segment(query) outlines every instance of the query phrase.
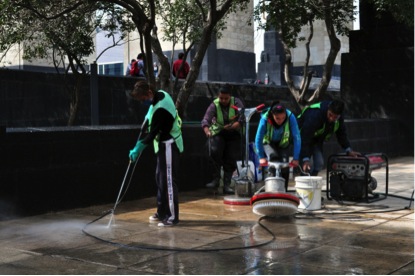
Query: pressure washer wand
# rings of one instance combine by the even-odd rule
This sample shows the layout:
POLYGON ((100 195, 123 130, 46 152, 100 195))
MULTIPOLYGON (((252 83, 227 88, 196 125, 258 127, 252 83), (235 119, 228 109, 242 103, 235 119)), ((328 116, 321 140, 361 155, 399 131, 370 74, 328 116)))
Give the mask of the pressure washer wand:
POLYGON ((111 211, 111 217, 108 224, 108 226, 109 228, 113 219, 115 210, 119 202, 119 199, 125 183, 125 181, 127 177, 131 163, 132 163, 130 159, 124 178, 121 187, 119 191, 118 196, 114 205, 113 209, 111 211))
MULTIPOLYGON (((113 208, 111 211, 111 217, 108 224, 108 227, 110 227, 114 217, 115 210, 120 201, 120 197, 128 175, 132 161, 130 160, 120 189, 115 203, 113 208)), ((143 129, 147 121, 147 116, 141 126, 140 133, 137 139, 137 141, 140 140, 141 136, 143 132, 143 129)), ((141 155, 141 152, 140 154, 137 158, 137 159, 133 168, 133 173, 141 155)), ((132 174, 133 174, 132 172, 129 181, 129 185, 130 183, 132 178, 132 174)))

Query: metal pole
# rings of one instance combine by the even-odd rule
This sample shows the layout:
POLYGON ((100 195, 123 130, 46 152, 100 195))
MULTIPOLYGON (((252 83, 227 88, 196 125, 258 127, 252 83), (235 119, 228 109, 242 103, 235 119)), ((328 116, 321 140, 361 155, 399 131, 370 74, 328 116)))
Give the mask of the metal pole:
POLYGON ((91 71, 90 80, 90 89, 91 109, 91 125, 99 125, 99 104, 98 85, 98 81, 97 64, 95 60, 94 63, 90 64, 91 68, 90 73, 91 71))
POLYGON ((246 138, 245 136, 246 141, 246 145, 245 150, 246 150, 245 154, 246 166, 246 174, 248 182, 248 193, 249 197, 252 197, 253 193, 252 194, 252 189, 251 184, 249 180, 249 174, 250 170, 249 163, 249 119, 251 118, 247 118, 245 115, 246 125, 246 138))

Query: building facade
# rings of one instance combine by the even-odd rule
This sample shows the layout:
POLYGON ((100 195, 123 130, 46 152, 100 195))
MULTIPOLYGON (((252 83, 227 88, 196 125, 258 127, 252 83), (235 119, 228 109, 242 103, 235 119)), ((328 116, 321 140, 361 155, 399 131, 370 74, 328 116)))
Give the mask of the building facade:
MULTIPOLYGON (((275 31, 257 31, 252 18, 253 9, 258 0, 251 0, 246 11, 230 14, 227 19, 227 27, 220 38, 213 38, 205 55, 198 78, 203 81, 240 82, 253 82, 257 80, 264 82, 267 75, 269 84, 284 85, 283 71, 285 59, 283 48, 275 31)), ((138 32, 131 32, 119 46, 110 47, 112 40, 105 37, 105 32, 97 30, 95 34, 96 52, 87 58, 89 64, 96 61, 98 65, 98 73, 102 75, 125 75, 128 64, 141 52, 138 32)), ((316 72, 314 81, 317 82, 322 70, 330 45, 325 30, 324 22, 315 22, 314 31, 314 37, 310 47, 311 53, 310 68, 316 72)), ((52 72, 56 71, 51 60, 35 60, 29 61, 22 58, 25 45, 18 45, 8 52, 2 66, 12 69, 52 72)), ((303 42, 299 42, 297 48, 292 49, 293 59, 293 74, 301 76, 306 54, 303 42)), ((332 85, 339 88, 341 53, 348 52, 349 46, 348 37, 340 37, 342 47, 336 60, 332 74, 332 85)), ((172 63, 183 50, 178 48, 179 43, 173 50, 173 44, 162 39, 163 31, 159 28, 159 39, 164 53, 172 63)), ((186 61, 191 64, 197 50, 197 45, 190 52, 186 61)), ((157 57, 153 54, 153 60, 157 63, 157 57)), ((304 29, 303 35, 309 30, 304 29)))

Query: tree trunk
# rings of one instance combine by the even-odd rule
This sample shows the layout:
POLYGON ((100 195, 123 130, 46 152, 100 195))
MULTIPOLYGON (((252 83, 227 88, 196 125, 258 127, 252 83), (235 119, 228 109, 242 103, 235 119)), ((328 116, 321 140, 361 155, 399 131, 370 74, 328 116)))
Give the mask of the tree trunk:
MULTIPOLYGON (((330 43, 330 50, 324 65, 322 78, 319 85, 310 97, 306 98, 310 83, 313 76, 313 72, 305 72, 308 71, 309 48, 309 43, 312 38, 313 30, 312 23, 310 23, 310 35, 308 38, 306 45, 307 57, 304 69, 303 78, 300 90, 296 87, 291 76, 292 55, 290 49, 283 40, 282 43, 284 47, 285 55, 284 76, 288 87, 291 93, 299 104, 300 107, 311 104, 318 101, 321 101, 324 97, 331 80, 331 76, 334 63, 341 46, 340 40, 337 37, 333 24, 332 15, 331 17, 332 12, 330 8, 330 0, 324 0, 323 3, 325 7, 324 11, 325 23, 330 43)), ((281 34, 280 37, 284 37, 281 34)))
POLYGON ((160 42, 158 39, 157 33, 153 30, 152 40, 152 44, 151 42, 153 52, 157 55, 160 66, 158 76, 158 80, 159 88, 165 91, 169 91, 170 81, 170 64, 167 57, 164 54, 162 50, 160 42))
POLYGON ((204 57, 210 43, 214 24, 211 24, 205 28, 202 35, 201 44, 199 44, 196 54, 191 64, 189 73, 181 88, 178 96, 176 102, 176 107, 181 117, 184 118, 184 112, 186 108, 187 103, 191 93, 193 90, 200 71, 200 68, 204 57))
POLYGON ((310 99, 310 101, 319 101, 323 99, 328 87, 331 80, 333 66, 338 53, 341 47, 341 41, 337 38, 335 30, 333 24, 332 15, 332 11, 330 7, 330 0, 324 0, 323 3, 325 7, 324 11, 325 15, 325 23, 330 43, 330 50, 325 63, 322 78, 320 83, 313 95, 310 99))
POLYGON ((73 126, 75 123, 78 114, 80 99, 80 93, 82 84, 83 74, 75 73, 74 72, 74 76, 76 80, 76 84, 72 91, 70 91, 70 101, 69 116, 67 126, 73 126))
POLYGON ((153 68, 152 46, 152 40, 151 31, 153 26, 151 26, 149 22, 147 23, 146 23, 143 31, 144 35, 145 56, 145 62, 146 74, 148 83, 155 85, 155 78, 153 68))
MULTIPOLYGON (((185 48, 184 51, 183 61, 181 64, 176 77, 173 88, 173 100, 176 101, 178 97, 179 92, 178 83, 179 79, 177 76, 179 76, 182 71, 183 71, 188 54, 193 46, 194 45, 193 41, 186 50, 185 48)), ((186 77, 187 79, 187 76, 186 77)))
POLYGON ((292 54, 290 49, 287 44, 283 41, 281 41, 283 45, 285 54, 284 74, 284 77, 288 87, 292 95, 293 95, 297 102, 298 102, 301 95, 300 96, 300 91, 296 88, 293 80, 291 74, 292 58, 292 54))
POLYGON ((306 51, 306 55, 305 62, 303 69, 303 78, 301 82, 300 89, 300 96, 298 100, 298 103, 302 106, 306 104, 305 97, 309 88, 313 76, 313 72, 309 70, 309 62, 311 54, 310 53, 310 44, 314 34, 313 21, 309 19, 309 27, 310 25, 309 31, 310 31, 309 35, 305 44, 306 51))

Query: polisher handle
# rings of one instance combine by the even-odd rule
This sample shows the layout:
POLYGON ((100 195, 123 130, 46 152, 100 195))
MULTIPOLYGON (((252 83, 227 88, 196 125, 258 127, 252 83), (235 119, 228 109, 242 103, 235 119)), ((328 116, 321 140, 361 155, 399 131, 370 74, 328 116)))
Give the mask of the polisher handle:
POLYGON ((262 167, 267 167, 268 165, 268 160, 264 158, 259 159, 261 160, 265 159, 266 162, 260 163, 262 162, 259 162, 259 166, 262 167))
MULTIPOLYGON (((260 112, 264 107, 265 109, 265 104, 261 104, 255 107, 255 111, 260 112)), ((239 106, 232 105, 231 108, 232 108, 239 112, 240 111, 244 108, 237 107, 239 106)))
POLYGON ((265 108, 265 104, 261 104, 256 107, 256 111, 259 112, 263 109, 265 108))
MULTIPOLYGON (((294 167, 298 167, 294 164, 293 164, 292 160, 289 164, 289 167, 293 168, 294 167)), ((300 167, 300 166, 299 165, 299 167, 300 167)))
POLYGON ((232 108, 237 111, 238 111, 238 112, 242 110, 242 108, 240 108, 235 105, 231 105, 231 109, 232 108))

